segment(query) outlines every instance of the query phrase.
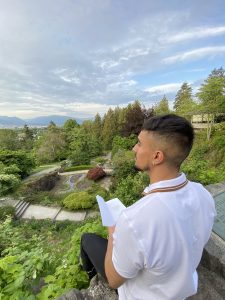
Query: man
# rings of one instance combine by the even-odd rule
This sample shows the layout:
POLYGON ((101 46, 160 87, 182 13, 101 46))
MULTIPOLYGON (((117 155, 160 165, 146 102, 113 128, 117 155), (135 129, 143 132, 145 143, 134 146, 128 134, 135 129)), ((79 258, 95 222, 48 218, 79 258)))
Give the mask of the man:
MULTIPOLYGON (((145 196, 122 212, 116 225, 108 229, 109 234, 108 243, 103 241, 96 243, 92 235, 92 245, 98 244, 102 251, 106 251, 104 263, 104 268, 95 263, 96 253, 89 256, 92 265, 89 266, 89 270, 100 272, 104 277, 104 272, 111 287, 118 290, 120 300, 163 300, 167 299, 176 300, 182 300, 197 292, 198 278, 196 270, 201 258, 203 249, 210 236, 215 215, 214 200, 201 184, 187 181, 186 176, 180 172, 180 167, 192 148, 194 133, 191 125, 185 118, 171 114, 150 118, 144 122, 143 128, 138 137, 138 142, 133 149, 135 153, 135 164, 138 169, 148 172, 151 184, 144 190, 145 196)), ((82 241, 83 252, 88 256, 87 245, 88 235, 82 241)))

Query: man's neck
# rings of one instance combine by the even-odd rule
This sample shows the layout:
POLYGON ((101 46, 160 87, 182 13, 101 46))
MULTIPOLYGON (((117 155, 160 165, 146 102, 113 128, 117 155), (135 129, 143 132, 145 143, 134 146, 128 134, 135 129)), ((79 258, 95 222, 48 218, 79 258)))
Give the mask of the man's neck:
POLYGON ((172 179, 177 178, 180 174, 179 170, 175 169, 161 169, 156 167, 150 171, 149 172, 150 184, 156 183, 160 181, 168 180, 172 179))

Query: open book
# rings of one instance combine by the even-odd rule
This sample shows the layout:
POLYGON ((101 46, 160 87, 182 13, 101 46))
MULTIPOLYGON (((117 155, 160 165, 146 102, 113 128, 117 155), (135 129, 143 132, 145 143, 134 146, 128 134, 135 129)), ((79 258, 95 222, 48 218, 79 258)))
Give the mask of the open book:
POLYGON ((122 211, 126 208, 122 202, 117 198, 112 199, 106 202, 104 200, 101 196, 97 195, 96 197, 99 207, 103 226, 108 226, 106 227, 114 226, 116 223, 122 211))

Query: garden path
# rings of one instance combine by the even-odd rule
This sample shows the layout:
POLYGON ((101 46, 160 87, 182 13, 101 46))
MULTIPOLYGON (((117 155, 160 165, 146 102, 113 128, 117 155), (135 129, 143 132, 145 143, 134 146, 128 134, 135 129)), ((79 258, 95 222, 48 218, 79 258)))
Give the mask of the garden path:
POLYGON ((81 211, 73 212, 65 210, 64 210, 60 207, 50 207, 39 205, 35 205, 29 204, 29 203, 22 200, 16 200, 6 197, 0 199, 0 206, 5 206, 7 205, 14 206, 16 210, 16 216, 17 218, 26 219, 49 219, 53 221, 62 221, 67 220, 71 221, 78 222, 82 221, 89 217, 93 217, 99 214, 95 211, 81 211))

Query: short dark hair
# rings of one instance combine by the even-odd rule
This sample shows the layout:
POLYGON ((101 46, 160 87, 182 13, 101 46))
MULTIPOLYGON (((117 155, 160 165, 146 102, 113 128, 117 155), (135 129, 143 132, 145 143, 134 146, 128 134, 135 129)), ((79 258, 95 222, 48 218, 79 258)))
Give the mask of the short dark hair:
POLYGON ((173 114, 164 114, 166 115, 155 116, 145 120, 142 129, 153 133, 159 136, 178 149, 177 155, 172 159, 174 164, 179 168, 181 164, 189 154, 191 150, 193 144, 194 138, 194 130, 190 122, 184 118, 180 116, 173 114))

